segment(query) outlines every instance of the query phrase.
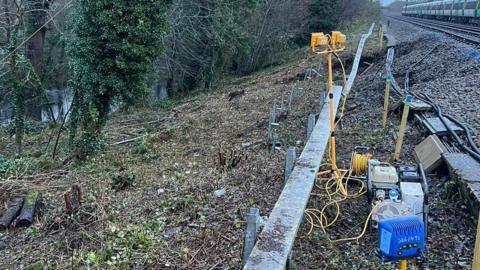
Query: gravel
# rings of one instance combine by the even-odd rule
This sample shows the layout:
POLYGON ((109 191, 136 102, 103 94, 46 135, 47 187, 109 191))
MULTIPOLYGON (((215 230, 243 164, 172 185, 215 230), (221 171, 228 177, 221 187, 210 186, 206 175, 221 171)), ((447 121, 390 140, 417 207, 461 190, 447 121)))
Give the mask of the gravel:
POLYGON ((415 93, 426 93, 435 100, 445 114, 451 115, 471 128, 474 140, 480 146, 480 92, 478 87, 480 83, 480 51, 473 46, 466 44, 442 34, 425 30, 403 22, 392 20, 389 32, 395 36, 399 42, 395 57, 394 70, 397 80, 402 81, 405 71, 418 61, 435 46, 436 48, 424 61, 412 68, 412 81, 411 90, 415 93))

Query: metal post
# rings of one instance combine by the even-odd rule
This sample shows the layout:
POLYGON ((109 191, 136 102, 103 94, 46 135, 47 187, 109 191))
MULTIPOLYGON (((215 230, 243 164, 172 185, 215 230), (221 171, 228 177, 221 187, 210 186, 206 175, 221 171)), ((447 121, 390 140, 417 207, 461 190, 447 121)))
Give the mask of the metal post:
POLYGON ((280 111, 281 109, 281 113, 283 113, 285 109, 285 94, 282 94, 281 104, 280 111))
POLYGON ((404 259, 400 261, 400 270, 407 270, 407 260, 404 259))
POLYGON ((326 98, 327 91, 322 91, 321 95, 320 93, 319 108, 319 112, 321 112, 324 106, 326 98))
POLYGON ((401 147, 402 147, 404 136, 406 125, 409 113, 410 106, 413 100, 413 96, 409 95, 408 94, 404 102, 405 103, 401 121, 401 123, 397 140, 395 150, 394 159, 399 161, 400 157, 401 147))
POLYGON ((335 141, 335 118, 334 105, 333 76, 332 57, 332 53, 328 53, 328 70, 329 92, 329 101, 330 123, 330 156, 333 170, 336 171, 337 167, 336 164, 335 141))
POLYGON ((308 115, 307 128, 307 141, 310 137, 312 132, 313 132, 315 125, 315 120, 316 122, 315 115, 312 113, 308 115))
POLYGON ((385 128, 386 126, 388 114, 389 108, 389 104, 390 92, 391 82, 390 78, 387 78, 386 83, 385 93, 384 100, 384 108, 382 120, 382 127, 385 128))
POLYGON ((255 245, 258 236, 259 222, 260 217, 259 210, 258 208, 250 208, 249 212, 247 215, 247 224, 245 234, 244 247, 243 262, 246 263, 255 245))
POLYGON ((278 136, 274 133, 273 132, 272 139, 272 144, 271 153, 273 154, 275 152, 278 142, 278 136))
POLYGON ((286 183, 288 179, 294 168, 296 156, 296 148, 294 147, 290 147, 287 151, 286 155, 285 164, 285 174, 284 178, 285 182, 286 183))
POLYGON ((272 111, 275 118, 274 119, 274 123, 276 120, 276 107, 277 109, 276 104, 276 98, 273 99, 272 107, 272 111))
MULTIPOLYGON (((472 269, 475 270, 480 270, 480 222, 477 221, 477 228, 475 245, 473 262, 472 269)), ((480 215, 479 213, 479 217, 480 219, 480 215)))
POLYGON ((276 122, 276 99, 274 99, 273 102, 271 111, 269 117, 269 122, 268 133, 269 139, 273 139, 273 127, 277 125, 276 122))
POLYGON ((288 111, 290 112, 291 110, 291 106, 293 99, 294 92, 296 87, 296 83, 292 88, 290 94, 289 93, 288 104, 288 111))
POLYGON ((268 134, 269 139, 272 139, 273 135, 273 126, 275 122, 275 114, 274 116, 273 111, 270 111, 269 119, 268 134))

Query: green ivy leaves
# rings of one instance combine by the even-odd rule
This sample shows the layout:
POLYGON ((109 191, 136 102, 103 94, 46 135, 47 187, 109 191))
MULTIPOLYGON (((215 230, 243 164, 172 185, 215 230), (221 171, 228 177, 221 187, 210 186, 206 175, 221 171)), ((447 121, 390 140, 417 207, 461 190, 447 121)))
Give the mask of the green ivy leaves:
POLYGON ((167 28, 166 10, 171 1, 165 0, 138 0, 134 1, 124 0, 111 1, 107 0, 80 0, 75 3, 71 20, 71 30, 67 40, 67 53, 70 65, 70 86, 74 89, 75 94, 69 126, 71 142, 82 157, 89 154, 99 139, 102 129, 106 122, 112 103, 118 102, 126 106, 136 104, 145 97, 147 90, 145 83, 145 78, 154 61, 160 54, 162 50, 162 38, 167 28))

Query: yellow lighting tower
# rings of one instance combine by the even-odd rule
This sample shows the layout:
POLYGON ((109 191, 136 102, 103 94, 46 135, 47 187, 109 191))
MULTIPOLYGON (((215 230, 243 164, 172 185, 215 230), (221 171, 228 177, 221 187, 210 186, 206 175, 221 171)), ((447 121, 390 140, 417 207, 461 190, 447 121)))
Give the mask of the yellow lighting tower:
POLYGON ((312 33, 311 40, 311 48, 314 53, 323 55, 327 54, 328 70, 329 92, 329 100, 330 122, 330 154, 332 166, 332 170, 337 174, 336 156, 335 149, 335 128, 334 105, 334 95, 332 61, 332 55, 345 50, 346 36, 338 31, 332 31, 331 35, 326 35, 323 33, 312 33))

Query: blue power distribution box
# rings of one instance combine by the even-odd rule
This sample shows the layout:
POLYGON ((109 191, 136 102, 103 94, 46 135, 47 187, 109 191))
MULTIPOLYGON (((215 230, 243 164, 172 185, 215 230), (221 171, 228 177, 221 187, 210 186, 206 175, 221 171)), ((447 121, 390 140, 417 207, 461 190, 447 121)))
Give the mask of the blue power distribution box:
POLYGON ((416 216, 406 216, 402 217, 399 217, 381 220, 379 223, 379 249, 382 260, 391 261, 395 261, 408 258, 421 256, 425 250, 425 244, 424 223, 416 216))

